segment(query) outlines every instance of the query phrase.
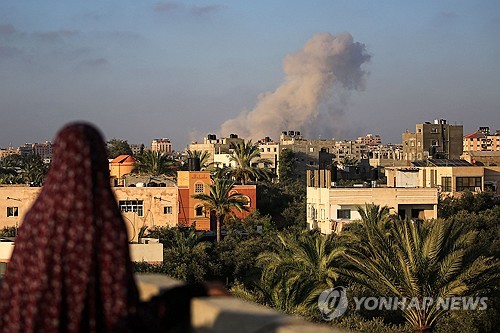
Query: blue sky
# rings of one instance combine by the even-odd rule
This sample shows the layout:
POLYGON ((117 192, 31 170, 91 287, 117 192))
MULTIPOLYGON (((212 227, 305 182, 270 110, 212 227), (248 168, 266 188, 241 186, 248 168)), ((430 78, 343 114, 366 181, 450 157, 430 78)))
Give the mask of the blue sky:
POLYGON ((0 147, 17 146, 27 142, 50 140, 64 123, 78 119, 91 121, 101 128, 107 138, 123 138, 132 143, 149 143, 153 137, 170 137, 176 150, 184 149, 191 140, 199 140, 208 133, 218 132, 222 123, 255 108, 262 94, 274 91, 284 83, 283 63, 286 56, 300 51, 309 40, 318 33, 327 32, 334 36, 347 31, 355 42, 363 44, 371 59, 361 65, 366 74, 364 89, 345 92, 341 113, 332 118, 331 130, 323 132, 322 138, 352 139, 367 133, 380 134, 384 142, 401 143, 401 134, 407 128, 414 130, 415 124, 439 118, 463 124, 465 133, 472 132, 479 126, 490 126, 493 130, 500 129, 500 38, 500 1, 493 1, 247 1, 86 1, 62 0, 46 1, 0 0, 0 147))

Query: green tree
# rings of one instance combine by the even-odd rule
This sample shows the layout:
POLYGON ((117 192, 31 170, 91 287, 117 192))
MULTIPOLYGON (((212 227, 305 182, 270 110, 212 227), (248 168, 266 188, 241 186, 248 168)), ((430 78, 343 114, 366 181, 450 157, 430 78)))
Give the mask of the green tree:
POLYGON ((193 195, 193 198, 200 200, 204 203, 207 210, 214 213, 216 218, 217 228, 216 235, 218 243, 221 239, 221 222, 224 217, 233 214, 234 210, 238 211, 249 210, 247 206, 248 202, 244 195, 236 193, 230 194, 235 185, 234 181, 217 178, 213 180, 213 185, 209 186, 209 194, 201 193, 193 195))
POLYGON ((138 272, 157 273, 166 274, 174 278, 189 282, 201 282, 211 277, 213 263, 211 255, 212 247, 212 243, 200 241, 200 235, 192 228, 183 229, 179 228, 163 228, 153 228, 147 236, 152 237, 159 236, 164 246, 164 259, 162 264, 135 263, 135 270, 138 272))
POLYGON ((200 166, 201 170, 204 170, 210 167, 213 163, 209 162, 211 155, 208 151, 192 150, 187 150, 188 158, 198 158, 200 161, 200 166))
POLYGON ((132 151, 129 145, 127 140, 123 140, 115 138, 113 138, 107 142, 107 144, 108 158, 113 159, 121 155, 133 155, 132 151))
POLYGON ((152 151, 148 150, 144 151, 142 155, 137 156, 137 162, 135 171, 142 173, 149 174, 153 176, 166 175, 174 175, 178 167, 178 163, 169 157, 167 153, 156 151, 152 151))
POLYGON ((325 236, 316 232, 300 231, 287 231, 279 234, 277 242, 271 251, 267 251, 259 255, 257 261, 263 269, 261 278, 256 285, 258 294, 264 304, 292 314, 312 315, 317 312, 316 301, 321 292, 334 286, 339 276, 338 268, 344 249, 334 241, 334 235, 325 236))
POLYGON ((15 154, 6 157, 2 162, 2 166, 0 169, 0 179, 2 183, 33 183, 38 185, 42 184, 45 178, 48 168, 40 156, 36 154, 15 154))
POLYGON ((22 174, 23 180, 27 183, 34 183, 39 185, 43 183, 45 177, 48 169, 46 164, 43 161, 39 155, 35 154, 28 154, 26 155, 22 155, 22 174))
POLYGON ((271 162, 265 159, 260 158, 260 152, 258 147, 250 140, 246 142, 239 142, 233 146, 233 153, 230 158, 230 161, 234 162, 236 166, 230 169, 229 175, 238 182, 245 184, 251 181, 264 180, 270 181, 273 175, 268 167, 271 162), (265 167, 259 167, 258 164, 263 164, 265 167))
MULTIPOLYGON (((494 274, 498 268, 491 260, 470 249, 476 237, 476 232, 466 232, 452 221, 447 222, 441 221, 413 222, 409 220, 393 220, 388 217, 387 208, 368 204, 365 210, 359 209, 362 219, 362 233, 364 240, 351 243, 345 255, 352 267, 343 271, 345 275, 366 287, 377 295, 410 299, 415 298, 422 304, 423 297, 429 297, 433 299, 472 295, 498 282, 494 274)), ((403 314, 408 322, 419 332, 429 332, 434 329, 438 319, 447 312, 435 302, 422 309, 415 307, 407 307, 403 309, 403 314)))
POLYGON ((284 149, 280 151, 278 173, 280 182, 284 182, 293 181, 297 179, 296 163, 296 158, 295 154, 292 150, 288 149, 284 149))

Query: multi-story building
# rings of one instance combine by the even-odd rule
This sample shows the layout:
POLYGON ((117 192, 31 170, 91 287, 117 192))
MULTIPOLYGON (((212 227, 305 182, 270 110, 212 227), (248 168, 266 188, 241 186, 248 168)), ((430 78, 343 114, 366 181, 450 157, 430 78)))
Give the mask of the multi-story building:
POLYGON ((463 160, 434 159, 430 159, 425 162, 412 162, 412 166, 406 167, 386 167, 387 183, 387 187, 400 188, 436 188, 441 193, 445 195, 458 196, 467 191, 478 193, 484 191, 490 191, 499 194, 500 174, 500 167, 482 166, 475 166, 463 160))
POLYGON ((52 144, 50 141, 46 141, 42 143, 27 143, 19 148, 18 150, 20 154, 25 154, 23 155, 31 154, 35 154, 39 156, 46 162, 50 162, 52 158, 52 144))
POLYGON ((500 131, 496 131, 492 136, 489 127, 480 127, 478 131, 464 136, 463 139, 463 152, 478 151, 500 151, 500 131))
POLYGON ((0 161, 1 161, 6 157, 12 155, 19 154, 19 150, 18 149, 14 149, 11 147, 8 149, 0 149, 0 161))
MULTIPOLYGON (((273 173, 279 177, 279 161, 281 148, 279 142, 275 142, 267 138, 258 142, 258 146, 260 151, 260 158, 269 161, 270 164, 267 166, 273 173)), ((263 165, 260 166, 263 167, 263 165)))
POLYGON ((365 137, 358 137, 356 141, 356 143, 363 144, 367 146, 376 146, 381 144, 382 142, 380 135, 367 134, 365 137))
POLYGON ((210 154, 207 163, 213 163, 215 154, 230 154, 232 149, 233 145, 244 142, 243 138, 239 138, 237 134, 232 134, 227 138, 219 138, 214 134, 209 134, 204 139, 203 143, 193 142, 189 145, 189 150, 194 151, 206 151, 210 154))
POLYGON ((169 153, 172 153, 172 146, 171 141, 167 138, 163 138, 159 139, 153 139, 151 145, 151 150, 154 151, 169 153))
POLYGON ((131 150, 133 155, 135 156, 140 155, 143 150, 144 152, 145 146, 142 144, 130 144, 129 146, 131 150))
MULTIPOLYGON (((193 194, 209 192, 207 186, 211 184, 210 173, 206 171, 180 171, 178 175, 178 182, 172 181, 165 181, 155 187, 145 186, 144 182, 133 186, 113 187, 114 194, 127 226, 128 232, 131 240, 136 240, 140 229, 144 226, 152 227, 157 226, 188 226, 195 225, 197 230, 215 230, 215 219, 205 208, 202 201, 192 198, 193 194)), ((17 186, 0 186, 0 228, 7 226, 19 226, 28 210, 37 197, 41 189, 40 187, 17 186)), ((239 193, 244 195, 247 199, 250 212, 256 210, 256 185, 236 185, 231 193, 239 193)), ((235 212, 237 216, 242 217, 248 216, 249 212, 235 212)))
POLYGON ((426 122, 423 124, 417 124, 415 133, 410 133, 408 130, 402 134, 403 153, 404 159, 408 161, 421 160, 425 160, 428 158, 435 158, 458 159, 462 153, 463 125, 454 125, 448 124, 446 120, 442 119, 436 119, 434 123, 426 122))
POLYGON ((358 187, 342 188, 333 188, 329 186, 322 186, 318 187, 307 187, 307 225, 308 229, 318 229, 324 234, 330 234, 336 232, 340 232, 346 224, 355 221, 362 219, 358 212, 358 208, 364 208, 366 204, 375 204, 381 206, 389 206, 391 214, 398 214, 401 218, 428 219, 437 218, 437 211, 438 197, 436 188, 385 188, 381 187, 367 188, 358 187))

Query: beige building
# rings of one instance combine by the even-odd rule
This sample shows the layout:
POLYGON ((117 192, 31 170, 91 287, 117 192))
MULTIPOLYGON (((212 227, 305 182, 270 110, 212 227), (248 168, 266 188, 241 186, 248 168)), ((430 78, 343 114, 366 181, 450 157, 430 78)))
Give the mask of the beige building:
POLYGON ((151 150, 154 151, 169 153, 172 153, 172 146, 171 141, 167 138, 163 138, 159 139, 153 139, 151 145, 151 150))
POLYGON ((189 150, 194 151, 207 151, 210 155, 208 159, 207 163, 214 163, 214 156, 217 154, 230 154, 233 145, 239 143, 243 143, 245 139, 239 138, 237 134, 232 134, 227 138, 219 138, 214 134, 209 134, 206 138, 205 136, 203 143, 193 142, 189 145, 189 150))
POLYGON ((387 187, 400 188, 433 188, 438 189, 439 193, 446 195, 457 196, 466 191, 478 193, 484 191, 490 191, 498 194, 500 181, 500 167, 474 166, 462 160, 429 160, 427 165, 416 163, 417 164, 409 167, 386 167, 387 183, 387 187))
POLYGON ((463 139, 463 149, 464 153, 466 152, 489 151, 500 151, 500 133, 498 130, 491 136, 489 127, 480 127, 478 131, 464 136, 463 139))
MULTIPOLYGON (((279 177, 278 170, 279 172, 279 161, 281 148, 279 143, 271 141, 267 142, 262 142, 258 145, 260 152, 260 158, 268 161, 271 163, 268 167, 273 173, 279 177)), ((264 165, 259 165, 262 167, 264 165)))
POLYGON ((415 133, 410 133, 408 130, 402 134, 403 154, 403 158, 408 161, 425 160, 428 158, 437 158, 458 159, 462 153, 463 143, 463 125, 454 125, 448 124, 446 120, 442 119, 437 119, 433 123, 427 122, 423 124, 417 124, 415 133))
POLYGON ((358 137, 356 141, 356 143, 363 144, 369 146, 376 146, 381 144, 382 142, 380 135, 367 134, 365 137, 358 137))
POLYGON ((361 219, 357 209, 360 207, 364 208, 366 204, 373 204, 390 207, 391 213, 397 214, 403 218, 430 219, 437 218, 437 212, 438 196, 436 188, 428 188, 424 189, 418 188, 343 188, 315 187, 307 187, 307 225, 308 229, 318 229, 324 234, 329 234, 335 232, 340 232, 347 223, 361 219))
POLYGON ((1 161, 6 157, 12 155, 19 154, 19 150, 10 148, 8 149, 0 149, 0 161, 1 161))
MULTIPOLYGON (((113 188, 118 204, 121 210, 128 229, 130 240, 137 240, 138 232, 142 226, 154 227, 155 226, 177 226, 179 206, 178 205, 178 191, 177 187, 172 186, 170 187, 117 187, 113 188)), ((41 187, 29 187, 16 185, 18 186, 0 186, 0 228, 7 226, 19 226, 22 222, 23 218, 37 197, 41 187)))
POLYGON ((123 186, 123 177, 126 175, 131 173, 136 166, 136 160, 132 156, 128 155, 120 155, 114 159, 109 162, 110 174, 111 179, 114 186, 123 186))

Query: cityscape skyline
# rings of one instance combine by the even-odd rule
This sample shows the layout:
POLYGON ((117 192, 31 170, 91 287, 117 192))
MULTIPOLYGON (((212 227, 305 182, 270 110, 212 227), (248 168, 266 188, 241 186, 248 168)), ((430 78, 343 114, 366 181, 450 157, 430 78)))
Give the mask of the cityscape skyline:
MULTIPOLYGON (((414 124, 441 118, 464 125, 464 135, 473 132, 480 126, 488 126, 494 131, 499 129, 500 89, 497 60, 500 53, 500 43, 495 42, 500 31, 500 4, 495 1, 450 1, 404 4, 394 1, 370 3, 319 1, 313 5, 303 1, 285 2, 281 1, 242 3, 223 1, 142 2, 120 1, 75 3, 18 1, 0 3, 0 108, 2 115, 0 130, 0 147, 19 146, 27 142, 52 140, 59 128, 69 121, 86 120, 96 124, 108 139, 115 138, 148 145, 153 138, 170 137, 174 150, 182 150, 193 140, 200 140, 209 133, 219 133, 223 123, 256 109, 265 96, 272 95, 290 81, 290 72, 283 68, 292 55, 299 55, 309 41, 319 34, 328 34, 334 38, 347 34, 364 48, 367 57, 358 65, 366 75, 359 89, 339 92, 335 86, 328 87, 318 106, 321 124, 327 129, 313 134, 308 138, 341 139, 353 140, 368 133, 380 134, 384 143, 400 143, 404 129, 414 130, 414 124), (329 122, 324 121, 332 102, 335 112, 329 122)), ((283 130, 305 131, 305 128, 274 128, 278 133, 283 130)))

